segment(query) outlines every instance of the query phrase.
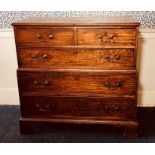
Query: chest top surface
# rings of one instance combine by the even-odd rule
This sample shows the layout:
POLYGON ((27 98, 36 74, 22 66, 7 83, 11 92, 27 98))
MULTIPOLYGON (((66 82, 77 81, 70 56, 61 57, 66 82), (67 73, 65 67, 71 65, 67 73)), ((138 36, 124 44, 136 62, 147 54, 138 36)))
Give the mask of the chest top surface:
POLYGON ((61 18, 43 17, 34 17, 30 18, 20 21, 16 22, 11 25, 16 26, 28 26, 39 25, 37 26, 43 25, 48 26, 52 25, 67 26, 77 26, 84 25, 82 26, 92 25, 111 26, 111 25, 118 26, 116 25, 125 26, 138 26, 141 24, 132 18, 133 17, 127 16, 118 16, 110 17, 106 16, 108 17, 75 17, 67 18, 65 17, 61 18))

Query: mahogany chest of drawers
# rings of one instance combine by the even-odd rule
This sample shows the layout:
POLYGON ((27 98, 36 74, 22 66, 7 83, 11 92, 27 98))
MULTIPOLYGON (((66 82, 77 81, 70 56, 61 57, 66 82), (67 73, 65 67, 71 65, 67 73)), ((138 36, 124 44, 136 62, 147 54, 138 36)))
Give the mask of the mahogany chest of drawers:
POLYGON ((40 123, 67 123, 104 124, 124 127, 125 131, 125 136, 130 137, 136 137, 138 124, 136 120, 137 96, 138 74, 136 68, 137 40, 139 23, 133 20, 129 17, 106 17, 104 18, 32 18, 24 21, 13 23, 17 53, 18 63, 18 68, 17 72, 21 111, 20 125, 21 133, 29 133, 32 129, 32 125, 40 123))

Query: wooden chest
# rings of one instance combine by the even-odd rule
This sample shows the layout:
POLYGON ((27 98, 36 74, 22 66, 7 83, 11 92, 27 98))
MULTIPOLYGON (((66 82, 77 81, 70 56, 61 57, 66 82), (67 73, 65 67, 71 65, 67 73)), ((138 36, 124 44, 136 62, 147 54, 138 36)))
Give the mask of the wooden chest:
POLYGON ((21 116, 20 123, 21 133, 30 133, 32 125, 40 123, 74 123, 97 124, 105 124, 125 127, 125 136, 130 137, 137 137, 137 124, 136 118, 138 74, 136 68, 137 42, 138 31, 139 23, 134 21, 129 17, 106 17, 104 18, 32 18, 24 21, 13 23, 16 44, 18 63, 18 68, 17 72, 21 110, 21 116))

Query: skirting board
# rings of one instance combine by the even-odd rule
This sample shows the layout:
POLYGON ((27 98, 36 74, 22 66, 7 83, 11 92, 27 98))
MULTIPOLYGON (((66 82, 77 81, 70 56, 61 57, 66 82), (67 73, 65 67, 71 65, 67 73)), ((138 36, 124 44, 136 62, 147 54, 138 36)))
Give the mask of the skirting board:
POLYGON ((19 105, 19 96, 18 89, 16 88, 0 88, 0 105, 19 105))
MULTIPOLYGON (((16 88, 0 88, 0 104, 7 105, 18 105, 19 103, 19 96, 18 89, 16 88)), ((139 91, 138 94, 138 106, 141 107, 155 107, 155 91, 139 91)))

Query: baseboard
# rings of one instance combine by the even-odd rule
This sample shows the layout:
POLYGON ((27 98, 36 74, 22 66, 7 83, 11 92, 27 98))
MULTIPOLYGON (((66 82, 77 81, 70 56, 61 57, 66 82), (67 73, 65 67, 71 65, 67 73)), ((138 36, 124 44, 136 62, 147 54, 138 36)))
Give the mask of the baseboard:
POLYGON ((155 107, 155 91, 139 91, 138 94, 138 106, 143 107, 155 107))
POLYGON ((3 105, 1 104, 6 105, 18 105, 19 103, 19 96, 18 89, 16 88, 0 88, 0 104, 3 105))
MULTIPOLYGON (((19 103, 19 96, 18 89, 16 88, 0 88, 0 104, 4 104, 5 105, 9 104, 10 105, 18 105, 19 103)), ((138 94, 138 106, 141 107, 155 107, 155 91, 139 91, 138 94)))

